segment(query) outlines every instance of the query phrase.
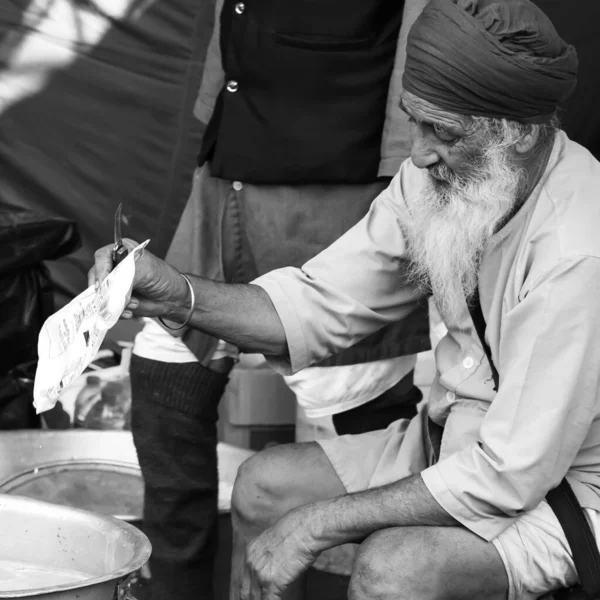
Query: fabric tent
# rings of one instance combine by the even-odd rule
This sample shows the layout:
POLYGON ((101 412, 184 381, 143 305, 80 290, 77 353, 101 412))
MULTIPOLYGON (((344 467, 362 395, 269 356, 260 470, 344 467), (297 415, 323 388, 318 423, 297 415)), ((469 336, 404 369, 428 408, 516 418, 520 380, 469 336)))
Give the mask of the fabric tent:
POLYGON ((533 0, 551 19, 559 34, 569 43, 575 46, 579 60, 577 87, 564 108, 559 114, 562 126, 570 138, 585 146, 600 160, 600 111, 598 107, 600 100, 600 70, 597 65, 600 54, 600 36, 597 31, 600 20, 600 2, 596 0, 578 0, 574 2, 563 0, 533 0))
POLYGON ((0 201, 73 219, 78 223, 84 247, 76 253, 49 265, 60 298, 75 296, 84 288, 94 249, 112 241, 112 218, 119 202, 123 202, 125 215, 131 215, 123 234, 141 241, 151 237, 151 249, 160 256, 165 252, 186 201, 203 127, 193 118, 192 111, 203 68, 204 57, 214 21, 214 0, 2 0, 0 11, 0 201))
MULTIPOLYGON (((151 249, 159 255, 164 255, 186 200, 203 128, 193 117, 192 109, 202 73, 205 52, 214 22, 214 0, 2 0, 0 10, 0 201, 73 219, 79 224, 84 247, 75 254, 50 265, 53 280, 62 297, 72 297, 84 288, 94 249, 112 241, 112 217, 119 202, 124 202, 124 213, 132 218, 123 233, 137 240, 151 238, 151 249)), ((566 132, 600 157, 600 113, 597 109, 600 71, 596 66, 600 39, 596 32, 600 11, 599 0, 579 0, 575 9, 565 0, 535 0, 554 22, 560 33, 578 48, 580 59, 579 85, 562 118, 566 132)))

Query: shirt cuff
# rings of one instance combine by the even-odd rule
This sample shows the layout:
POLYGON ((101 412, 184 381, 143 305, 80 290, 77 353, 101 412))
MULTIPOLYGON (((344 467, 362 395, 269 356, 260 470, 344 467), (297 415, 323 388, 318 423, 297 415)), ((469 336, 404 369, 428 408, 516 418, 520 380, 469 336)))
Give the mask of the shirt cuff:
POLYGON ((291 375, 309 365, 309 355, 304 336, 301 323, 294 310, 293 305, 289 302, 285 292, 277 280, 270 272, 249 283, 261 287, 269 296, 282 323, 285 333, 289 354, 289 361, 278 357, 264 356, 271 367, 282 375, 291 375))
POLYGON ((460 481, 461 474, 454 472, 451 465, 447 464, 448 458, 422 471, 421 476, 430 493, 443 509, 465 527, 486 541, 490 541, 494 539, 518 519, 505 516, 495 516, 483 510, 478 510, 477 501, 466 490, 462 491, 460 499, 451 489, 446 482, 443 472, 449 467, 451 473, 446 472, 445 475, 453 481, 460 481), (465 500, 471 497, 472 506, 469 506, 465 500))

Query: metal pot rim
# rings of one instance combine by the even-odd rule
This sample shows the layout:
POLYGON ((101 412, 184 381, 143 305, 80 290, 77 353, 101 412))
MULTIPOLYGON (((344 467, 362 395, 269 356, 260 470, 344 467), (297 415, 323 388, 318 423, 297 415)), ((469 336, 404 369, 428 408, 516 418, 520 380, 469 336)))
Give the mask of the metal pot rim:
MULTIPOLYGON (((48 472, 52 472, 56 470, 57 472, 68 471, 81 470, 93 468, 106 468, 107 471, 124 474, 138 476, 141 480, 143 478, 140 466, 134 463, 100 459, 71 459, 63 460, 51 461, 27 468, 19 472, 12 474, 0 481, 0 493, 12 493, 15 489, 17 493, 11 495, 18 495, 18 488, 22 485, 34 480, 38 477, 42 477, 48 472)), ((138 523, 142 521, 142 515, 134 514, 113 514, 112 516, 124 521, 131 523, 138 523)))
POLYGON ((42 471, 46 471, 54 469, 74 470, 81 469, 99 467, 106 467, 116 472, 123 472, 142 476, 141 469, 137 464, 127 462, 99 459, 70 459, 66 460, 51 461, 27 468, 17 473, 13 473, 0 481, 0 492, 11 491, 19 480, 30 475, 36 476, 42 471))

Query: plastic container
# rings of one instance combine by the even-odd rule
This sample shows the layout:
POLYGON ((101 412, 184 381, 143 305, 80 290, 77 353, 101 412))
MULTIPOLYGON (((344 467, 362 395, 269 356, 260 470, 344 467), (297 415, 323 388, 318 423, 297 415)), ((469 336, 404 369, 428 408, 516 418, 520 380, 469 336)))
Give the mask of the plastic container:
POLYGON ((130 420, 131 402, 130 383, 129 376, 120 377, 122 378, 106 381, 101 390, 100 397, 93 405, 88 412, 84 421, 83 426, 89 429, 114 430, 125 429, 130 429, 130 420))

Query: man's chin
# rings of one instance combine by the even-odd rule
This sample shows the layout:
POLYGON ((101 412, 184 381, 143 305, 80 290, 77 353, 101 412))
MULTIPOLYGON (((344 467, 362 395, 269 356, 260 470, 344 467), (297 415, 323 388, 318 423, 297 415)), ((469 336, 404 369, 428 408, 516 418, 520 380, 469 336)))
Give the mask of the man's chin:
POLYGON ((445 206, 449 203, 452 197, 451 190, 452 192, 452 184, 446 180, 429 175, 429 187, 435 198, 436 205, 440 207, 445 206))

